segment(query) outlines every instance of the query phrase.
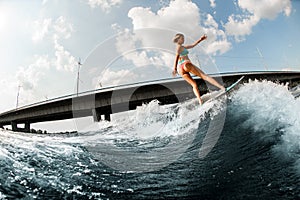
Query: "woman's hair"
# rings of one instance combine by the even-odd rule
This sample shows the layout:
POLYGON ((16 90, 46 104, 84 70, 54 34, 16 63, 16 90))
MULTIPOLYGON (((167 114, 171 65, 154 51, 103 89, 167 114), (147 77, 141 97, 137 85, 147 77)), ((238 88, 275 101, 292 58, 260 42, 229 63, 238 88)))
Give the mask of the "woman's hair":
POLYGON ((177 43, 180 37, 184 37, 185 36, 181 33, 178 33, 174 36, 173 41, 175 43, 177 43))

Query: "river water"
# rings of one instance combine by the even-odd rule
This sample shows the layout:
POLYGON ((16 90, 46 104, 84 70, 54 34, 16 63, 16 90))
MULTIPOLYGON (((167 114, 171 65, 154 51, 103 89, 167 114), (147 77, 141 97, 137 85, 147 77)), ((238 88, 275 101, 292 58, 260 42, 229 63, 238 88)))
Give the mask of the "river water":
POLYGON ((15 133, 5 130, 0 130, 0 199, 167 199, 300 199, 300 101, 292 95, 287 86, 265 81, 250 81, 231 93, 228 99, 218 99, 199 107, 195 99, 183 103, 161 106, 157 100, 120 116, 111 122, 102 121, 98 123, 96 128, 67 135, 38 135, 22 133, 15 133))

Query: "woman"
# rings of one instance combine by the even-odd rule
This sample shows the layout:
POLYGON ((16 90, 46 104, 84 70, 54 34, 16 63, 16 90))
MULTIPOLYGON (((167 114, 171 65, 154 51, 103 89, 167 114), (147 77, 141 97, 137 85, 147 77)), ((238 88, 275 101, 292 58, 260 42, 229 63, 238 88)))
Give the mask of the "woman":
POLYGON ((204 35, 197 41, 194 44, 190 45, 184 45, 183 47, 184 39, 184 35, 180 33, 179 33, 174 36, 173 42, 177 44, 176 51, 176 56, 174 64, 173 76, 176 76, 177 72, 177 65, 179 64, 180 68, 179 73, 193 88, 193 92, 194 92, 201 106, 203 102, 201 98, 200 92, 197 85, 196 81, 191 77, 190 73, 191 73, 199 77, 217 87, 221 89, 221 90, 225 90, 226 89, 215 80, 211 77, 206 74, 201 70, 199 68, 192 64, 188 56, 188 50, 186 49, 190 49, 194 47, 202 41, 206 39, 207 37, 208 36, 204 35))

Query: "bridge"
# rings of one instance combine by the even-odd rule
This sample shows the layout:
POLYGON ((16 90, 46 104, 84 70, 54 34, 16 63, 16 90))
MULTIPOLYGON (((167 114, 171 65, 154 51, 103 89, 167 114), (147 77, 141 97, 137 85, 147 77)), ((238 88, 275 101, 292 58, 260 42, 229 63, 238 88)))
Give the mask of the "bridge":
MULTIPOLYGON (((11 125, 13 131, 30 132, 30 124, 40 122, 51 121, 93 116, 94 121, 106 120, 110 121, 111 114, 136 109, 136 107, 156 99, 163 105, 181 102, 195 97, 192 90, 191 86, 181 78, 171 78, 154 81, 123 85, 98 89, 81 93, 74 95, 70 95, 61 97, 32 104, 8 111, 0 114, 0 127, 11 125), (24 124, 24 128, 19 128, 18 124, 24 124)), ((227 86, 238 80, 241 76, 245 76, 244 81, 251 79, 274 81, 280 83, 289 83, 290 88, 300 83, 300 72, 286 72, 281 71, 273 72, 249 72, 233 73, 215 74, 211 76, 221 83, 227 86)), ((206 83, 202 79, 196 78, 201 94, 203 94, 210 90, 218 89, 206 83)))

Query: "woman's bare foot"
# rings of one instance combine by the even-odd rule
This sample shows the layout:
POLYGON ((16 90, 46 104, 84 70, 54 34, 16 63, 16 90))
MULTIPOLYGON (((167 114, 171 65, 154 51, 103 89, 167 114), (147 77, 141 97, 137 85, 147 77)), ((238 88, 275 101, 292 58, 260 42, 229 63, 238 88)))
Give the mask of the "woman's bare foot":
POLYGON ((222 91, 226 91, 226 89, 223 85, 220 89, 222 91))
POLYGON ((201 107, 203 105, 203 101, 200 97, 198 100, 201 107))

